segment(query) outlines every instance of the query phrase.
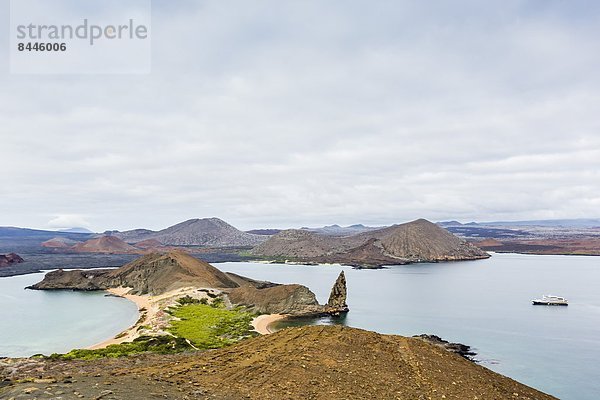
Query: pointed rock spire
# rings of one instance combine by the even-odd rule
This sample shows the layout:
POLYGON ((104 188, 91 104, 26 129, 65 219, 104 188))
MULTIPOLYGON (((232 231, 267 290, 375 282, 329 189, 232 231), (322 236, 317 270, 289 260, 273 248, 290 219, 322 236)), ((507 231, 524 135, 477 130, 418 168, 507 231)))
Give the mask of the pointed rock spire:
POLYGON ((344 271, 341 271, 333 287, 332 288, 326 308, 328 313, 333 315, 337 315, 350 311, 346 303, 347 293, 347 289, 345 276, 344 271))

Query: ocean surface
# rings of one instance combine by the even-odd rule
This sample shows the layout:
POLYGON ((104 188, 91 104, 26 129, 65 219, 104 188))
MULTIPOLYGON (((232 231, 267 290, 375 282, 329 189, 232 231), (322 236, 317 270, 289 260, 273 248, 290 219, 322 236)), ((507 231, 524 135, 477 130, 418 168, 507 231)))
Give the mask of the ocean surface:
MULTIPOLYGON (((348 286, 348 303, 351 310, 344 319, 319 319, 300 322, 320 324, 341 323, 346 325, 390 334, 413 335, 425 333, 438 335, 447 340, 464 343, 474 347, 481 364, 493 370, 563 399, 572 400, 600 400, 600 257, 495 254, 491 259, 477 261, 396 266, 381 270, 358 270, 334 265, 308 266, 255 263, 228 263, 214 264, 220 269, 241 274, 252 278, 282 283, 301 283, 313 290, 322 303, 326 302, 331 288, 340 271, 345 270, 348 286), (530 300, 545 294, 566 296, 571 304, 567 307, 532 306, 530 300)), ((51 292, 24 290, 26 286, 41 280, 43 273, 0 279, 0 356, 26 356, 38 353, 65 352, 73 348, 84 347, 109 339, 135 322, 138 315, 135 304, 121 298, 105 297, 103 292, 87 293, 67 291, 51 292)))
POLYGON ((24 290, 26 286, 39 282, 44 277, 43 273, 4 278, 0 278, 0 356, 20 357, 38 354, 64 353, 74 348, 84 348, 111 338, 135 323, 138 317, 137 305, 127 300, 116 297, 105 297, 103 292, 46 291, 24 290))
POLYGON ((282 283, 302 283, 314 291, 321 303, 326 302, 331 288, 340 271, 344 269, 347 279, 349 312, 343 320, 321 319, 301 322, 319 324, 342 323, 349 326, 385 333, 410 336, 423 333, 436 334, 447 340, 467 344, 475 348, 481 364, 495 371, 563 399, 576 400, 600 400, 600 257, 495 254, 489 260, 397 266, 382 270, 359 270, 338 266, 302 266, 252 263, 230 263, 216 264, 220 269, 258 279, 282 283), (560 295, 569 299, 569 307, 532 306, 531 300, 544 294, 560 295))

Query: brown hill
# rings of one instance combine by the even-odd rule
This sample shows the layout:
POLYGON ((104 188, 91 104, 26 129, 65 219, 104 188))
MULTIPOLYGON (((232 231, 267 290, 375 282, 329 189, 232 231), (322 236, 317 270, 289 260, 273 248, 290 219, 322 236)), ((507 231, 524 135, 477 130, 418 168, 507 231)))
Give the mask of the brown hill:
POLYGON ((490 400, 520 399, 529 400, 551 400, 555 398, 500 375, 435 345, 420 339, 381 334, 357 329, 338 326, 312 326, 284 330, 273 334, 246 340, 224 349, 203 352, 167 356, 157 354, 123 358, 73 362, 56 362, 40 360, 26 360, 21 367, 10 365, 0 372, 0 378, 10 375, 9 386, 0 390, 0 398, 18 397, 25 390, 39 389, 40 395, 46 390, 82 393, 87 398, 100 398, 104 392, 106 398, 125 399, 167 398, 172 399, 211 399, 222 400, 255 399, 278 400, 282 399, 349 400, 359 399, 406 400, 432 399, 465 400, 481 399, 490 400), (55 379, 59 382, 48 390, 48 381, 38 378, 55 379))
POLYGON ((435 224, 424 219, 420 219, 412 222, 393 226, 357 236, 367 239, 374 238, 379 239, 384 254, 412 261, 449 261, 467 259, 488 258, 487 254, 478 248, 435 224))
POLYGON ((268 237, 263 235, 259 235, 243 232, 222 220, 218 218, 206 218, 204 219, 193 219, 186 221, 156 232, 142 229, 137 230, 113 233, 113 234, 129 243, 135 243, 148 240, 153 239, 159 242, 163 245, 186 246, 232 247, 250 246, 254 246, 265 241, 268 237))
POLYGON ((351 246, 342 239, 321 235, 310 231, 290 229, 273 236, 268 240, 252 250, 254 254, 261 256, 302 260, 309 260, 313 258, 338 253, 342 250, 346 251, 351 249, 351 246))
POLYGON ((41 243, 41 246, 46 248, 63 249, 68 249, 75 245, 81 243, 81 242, 64 237, 56 237, 51 239, 50 239, 41 243))
POLYGON ((141 294, 147 293, 155 295, 179 288, 184 287, 215 288, 234 288, 239 286, 223 272, 209 264, 180 251, 174 251, 167 254, 153 253, 140 258, 122 267, 107 274, 105 278, 109 287, 116 287, 120 286, 133 288, 134 292, 141 294))
POLYGON ((253 250, 253 254, 266 258, 286 259, 294 261, 317 262, 335 262, 363 266, 376 266, 417 262, 429 262, 480 259, 490 257, 487 253, 435 224, 423 219, 415 221, 345 237, 326 236, 303 230, 288 230, 274 236, 253 250))
POLYGON ((102 236, 102 237, 91 239, 85 242, 77 244, 71 247, 71 250, 76 252, 93 253, 103 253, 126 254, 134 254, 139 253, 140 250, 128 244, 122 240, 114 236, 102 236))
POLYGON ((167 254, 152 253, 139 258, 117 269, 87 270, 72 270, 68 271, 60 270, 49 272, 42 281, 30 287, 31 289, 50 290, 70 289, 75 290, 100 290, 118 287, 131 287, 134 294, 145 294, 158 295, 176 289, 184 287, 213 288, 221 289, 238 287, 239 285, 218 269, 181 251, 174 251, 167 254))

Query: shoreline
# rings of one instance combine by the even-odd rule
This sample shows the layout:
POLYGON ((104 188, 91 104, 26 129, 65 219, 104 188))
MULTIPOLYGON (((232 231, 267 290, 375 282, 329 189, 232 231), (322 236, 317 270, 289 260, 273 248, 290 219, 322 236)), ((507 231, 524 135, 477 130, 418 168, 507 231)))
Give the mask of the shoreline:
POLYGON ((94 350, 101 349, 114 344, 120 344, 126 342, 130 342, 140 336, 139 332, 136 328, 149 320, 152 316, 156 315, 158 310, 154 310, 150 300, 150 296, 144 295, 145 296, 128 294, 131 288, 112 288, 105 290, 108 294, 126 299, 136 304, 138 311, 138 319, 133 325, 120 332, 111 338, 87 347, 85 349, 94 350))
POLYGON ((264 314, 258 316, 251 321, 251 323, 255 331, 262 335, 266 335, 276 332, 270 326, 277 321, 287 318, 287 316, 283 314, 264 314))
POLYGON ((179 288, 154 296, 148 294, 140 295, 129 294, 131 288, 118 287, 105 290, 107 294, 123 298, 128 300, 136 304, 138 308, 139 316, 136 322, 126 329, 120 332, 113 337, 85 348, 93 350, 101 349, 114 344, 120 344, 132 341, 141 336, 146 335, 154 336, 161 335, 170 335, 172 334, 168 331, 172 317, 164 311, 171 306, 177 305, 177 299, 186 296, 190 296, 197 299, 210 299, 205 289, 190 287, 179 288))
MULTIPOLYGON (((87 347, 85 349, 94 350, 101 349, 111 345, 130 342, 141 336, 140 331, 142 326, 149 326, 156 329, 156 321, 161 311, 159 305, 159 301, 173 297, 174 293, 170 292, 155 297, 147 295, 139 295, 127 294, 132 288, 120 288, 111 288, 104 291, 108 294, 126 299, 137 305, 139 315, 138 319, 134 324, 110 338, 87 347)), ((273 323, 287 318, 287 315, 279 314, 264 314, 254 318, 251 323, 255 331, 262 335, 266 335, 276 332, 271 327, 273 323)), ((173 291, 182 296, 187 291, 186 289, 173 291)))

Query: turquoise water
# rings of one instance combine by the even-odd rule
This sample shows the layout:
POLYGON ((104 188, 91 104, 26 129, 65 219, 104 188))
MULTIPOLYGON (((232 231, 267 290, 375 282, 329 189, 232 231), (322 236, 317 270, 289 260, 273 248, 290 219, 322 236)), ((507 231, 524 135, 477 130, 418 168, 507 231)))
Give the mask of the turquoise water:
MULTIPOLYGON (((345 271, 348 284, 348 303, 351 310, 341 324, 390 334, 413 335, 423 333, 437 334, 447 340, 468 344, 476 349, 481 365, 563 399, 596 400, 600 398, 600 257, 515 255, 511 254, 495 254, 492 258, 478 261, 397 266, 382 270, 359 270, 338 266, 301 266, 251 263, 230 263, 216 264, 220 269, 259 279, 283 283, 301 283, 313 290, 321 302, 326 302, 332 285, 341 269, 345 271), (568 307, 531 306, 531 299, 544 294, 564 295, 571 302, 568 307)), ((333 323, 328 319, 320 319, 311 323, 333 323)))
POLYGON ((0 356, 21 357, 40 353, 49 354, 56 352, 63 353, 75 348, 87 347, 113 337, 118 333, 135 323, 138 317, 137 306, 128 300, 115 297, 105 297, 103 292, 43 291, 24 290, 24 287, 40 281, 44 274, 32 274, 6 278, 0 278, 0 356))

